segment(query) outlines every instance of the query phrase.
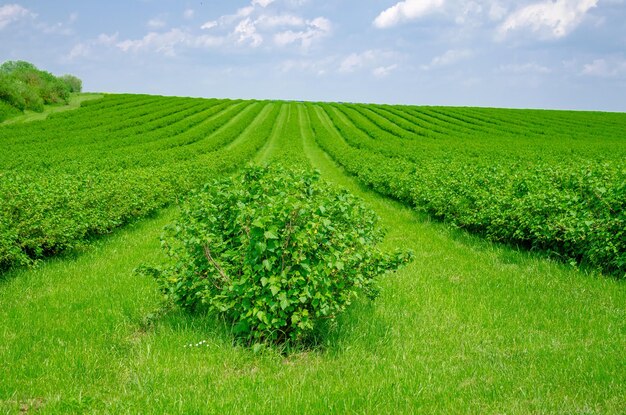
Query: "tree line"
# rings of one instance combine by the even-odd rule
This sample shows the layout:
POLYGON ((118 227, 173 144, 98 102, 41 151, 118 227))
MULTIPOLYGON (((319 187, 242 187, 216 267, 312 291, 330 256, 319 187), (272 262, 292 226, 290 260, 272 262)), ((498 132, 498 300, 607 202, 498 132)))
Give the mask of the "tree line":
POLYGON ((34 64, 24 61, 6 61, 0 67, 0 121, 12 115, 28 110, 42 112, 46 104, 68 103, 71 94, 81 92, 82 88, 82 81, 76 76, 67 74, 57 77, 49 72, 38 69, 34 64))

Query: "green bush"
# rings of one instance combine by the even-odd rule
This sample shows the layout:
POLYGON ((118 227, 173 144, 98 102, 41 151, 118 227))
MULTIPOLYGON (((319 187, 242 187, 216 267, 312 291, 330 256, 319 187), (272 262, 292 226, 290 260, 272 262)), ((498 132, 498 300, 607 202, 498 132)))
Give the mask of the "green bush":
POLYGON ((15 84, 16 89, 19 97, 15 100, 23 100, 24 103, 23 110, 31 110, 37 112, 43 112, 44 108, 44 99, 40 96, 39 91, 31 87, 25 83, 19 80, 17 80, 15 84))
POLYGON ((82 90, 82 80, 75 76, 73 75, 67 74, 60 77, 59 78, 67 87, 70 93, 80 93, 82 90))
POLYGON ((0 72, 0 101, 22 112, 26 107, 26 101, 22 95, 21 82, 2 72, 0 72))
POLYGON ((333 189, 320 180, 317 172, 291 171, 279 167, 271 168, 249 167, 238 177, 212 183, 190 197, 183 207, 179 220, 169 228, 163 244, 170 259, 169 263, 159 268, 142 267, 142 272, 154 276, 166 297, 184 308, 192 310, 207 309, 218 313, 232 323, 233 333, 247 343, 293 343, 306 340, 322 321, 332 320, 348 306, 360 292, 374 299, 378 292, 375 276, 394 270, 411 259, 411 253, 384 254, 375 246, 383 237, 375 214, 349 193, 333 189))
POLYGON ((0 100, 12 106, 21 111, 26 110, 31 110, 42 113, 45 104, 67 103, 71 92, 80 92, 82 85, 82 81, 74 76, 68 74, 61 77, 56 77, 49 72, 40 70, 31 63, 23 61, 8 61, 0 65, 0 100))
POLYGON ((14 107, 5 102, 0 99, 0 122, 1 122, 9 118, 20 114, 20 111, 18 110, 14 107))

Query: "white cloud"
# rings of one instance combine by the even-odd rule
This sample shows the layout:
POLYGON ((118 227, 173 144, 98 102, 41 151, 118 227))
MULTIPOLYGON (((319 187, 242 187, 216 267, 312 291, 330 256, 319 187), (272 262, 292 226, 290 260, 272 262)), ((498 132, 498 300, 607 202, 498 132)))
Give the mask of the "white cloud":
POLYGON ((424 70, 428 70, 439 67, 448 66, 469 58, 473 56, 473 52, 468 49, 451 49, 439 56, 434 57, 428 65, 423 65, 421 68, 424 70))
POLYGON ((493 21, 501 20, 507 13, 507 7, 510 3, 517 4, 521 2, 527 2, 530 0, 445 0, 441 7, 447 16, 452 18, 457 24, 463 24, 472 19, 478 19, 485 23, 490 20, 493 21))
POLYGON ((379 52, 374 50, 368 50, 361 53, 353 53, 349 55, 341 61, 339 68, 339 72, 346 73, 350 73, 356 70, 361 68, 367 64, 374 61, 378 58, 379 52))
POLYGON ((393 70, 397 69, 398 65, 396 62, 390 63, 390 61, 396 61, 400 58, 396 52, 384 50, 367 50, 360 53, 353 53, 347 56, 340 61, 338 69, 338 72, 343 73, 352 73, 364 69, 370 70, 373 75, 380 78, 384 77, 390 74, 393 70))
POLYGON ((208 30, 214 28, 218 26, 218 22, 216 21, 206 21, 201 27, 201 29, 206 30, 208 30))
POLYGON ((176 56, 176 50, 179 46, 194 47, 215 47, 224 43, 222 38, 205 35, 197 36, 177 28, 162 33, 150 32, 141 39, 133 40, 124 40, 116 43, 115 46, 119 49, 124 52, 154 51, 169 56, 176 56))
MULTIPOLYGON (((235 15, 231 15, 232 17, 237 18, 242 18, 250 16, 254 11, 256 9, 252 6, 249 6, 238 9, 235 15)), ((227 16, 226 16, 224 17, 229 17, 227 16)))
POLYGON ((390 62, 401 58, 396 52, 385 50, 367 50, 359 53, 352 53, 346 56, 332 55, 317 59, 307 59, 287 60, 280 63, 278 69, 282 72, 288 72, 292 71, 313 73, 318 76, 322 76, 327 74, 336 72, 344 74, 351 74, 358 71, 367 72, 378 78, 383 78, 389 75, 395 70, 399 68, 399 64, 390 62))
POLYGON ((433 12, 441 8, 444 4, 444 0, 404 0, 385 10, 376 17, 373 23, 376 28, 388 28, 408 20, 413 20, 433 12))
POLYGON ((91 53, 91 47, 88 45, 84 43, 78 43, 72 48, 67 56, 68 59, 73 60, 77 58, 86 57, 90 55, 91 53))
POLYGON ((119 35, 118 33, 114 33, 113 35, 109 35, 102 33, 97 37, 96 43, 104 45, 110 46, 116 43, 119 35))
POLYGON ((195 14, 195 11, 192 9, 186 9, 183 13, 183 17, 188 20, 193 18, 195 14))
POLYGON ((297 15, 288 13, 277 14, 264 10, 275 0, 252 0, 248 6, 240 8, 233 14, 226 14, 204 23, 200 28, 206 30, 214 29, 223 33, 236 44, 240 46, 258 47, 268 38, 273 39, 273 44, 282 47, 293 45, 306 49, 320 39, 330 34, 332 30, 332 25, 329 19, 322 17, 309 20, 297 15))
POLYGON ((493 21, 498 21, 502 19, 506 15, 507 11, 506 7, 504 7, 501 3, 497 1, 493 1, 490 5, 489 7, 488 14, 489 19, 493 21))
POLYGON ((600 59, 595 59, 594 61, 583 66, 582 74, 590 76, 606 78, 613 78, 626 75, 626 60, 622 59, 612 58, 606 59, 602 58, 600 59))
POLYGON ((110 35, 102 33, 95 39, 84 42, 79 43, 74 45, 70 51, 64 58, 71 61, 80 58, 85 58, 92 57, 94 48, 98 46, 103 46, 110 47, 114 46, 117 42, 119 34, 117 33, 110 35))
POLYGON ((455 5, 454 10, 456 13, 455 23, 463 25, 468 23, 472 17, 477 16, 481 16, 483 12, 483 5, 473 1, 469 1, 464 4, 460 5, 455 5))
POLYGON ((121 50, 125 52, 134 51, 138 51, 147 49, 151 49, 169 56, 175 55, 175 46, 182 43, 185 43, 187 36, 184 32, 176 28, 164 33, 151 32, 145 35, 142 39, 134 40, 125 40, 117 43, 116 46, 121 50))
POLYGON ((255 23, 260 27, 267 29, 284 26, 301 27, 306 25, 305 20, 301 17, 289 14, 285 14, 281 15, 263 15, 256 19, 255 23))
POLYGON ((294 14, 274 14, 265 8, 274 2, 270 0, 251 0, 247 6, 239 8, 233 14, 226 14, 205 22, 198 28, 192 29, 185 27, 173 28, 163 33, 158 30, 165 22, 158 18, 153 19, 150 32, 140 39, 128 39, 115 42, 115 47, 124 52, 151 51, 173 56, 183 48, 196 47, 209 47, 229 45, 233 47, 250 48, 257 48, 265 43, 266 39, 273 39, 273 43, 263 50, 268 49, 273 45, 282 47, 293 45, 307 49, 315 42, 331 33, 332 25, 328 19, 321 17, 309 20, 294 14), (209 29, 213 35, 201 34, 209 29))
MULTIPOLYGON (((68 36, 74 33, 73 29, 63 22, 58 22, 54 24, 50 24, 45 22, 38 22, 33 26, 45 34, 52 35, 61 35, 68 36)), ((70 20, 70 25, 72 23, 70 20)))
POLYGON ((276 33, 274 36, 274 42, 280 46, 285 46, 294 43, 300 42, 303 48, 308 48, 316 41, 329 35, 332 30, 332 26, 331 21, 323 17, 318 17, 314 19, 306 22, 306 29, 299 31, 292 31, 292 30, 276 33))
POLYGON ((375 77, 379 78, 383 78, 388 76, 391 72, 397 69, 398 65, 396 64, 391 64, 393 65, 384 66, 380 66, 373 69, 372 73, 375 77))
POLYGON ((166 21, 161 18, 157 18, 150 19, 147 24, 149 28, 157 29, 162 28, 166 26, 166 21))
POLYGON ((237 38, 237 42, 241 44, 249 44, 253 47, 257 47, 261 45, 263 41, 263 37, 258 33, 256 27, 250 18, 247 18, 239 22, 239 24, 235 27, 234 34, 237 38))
POLYGON ((32 28, 33 28, 47 35, 62 35, 66 36, 71 35, 75 32, 70 26, 74 24, 78 18, 78 14, 74 12, 69 14, 67 21, 52 23, 48 23, 37 19, 38 15, 23 7, 17 4, 9 4, 0 6, 0 31, 6 27, 11 23, 26 19, 31 19, 32 28))
POLYGON ((266 7, 270 4, 274 2, 274 0, 253 0, 252 3, 253 6, 258 5, 259 5, 262 7, 266 7))
POLYGON ((261 5, 261 7, 265 7, 261 4, 254 1, 250 5, 240 8, 233 14, 228 14, 220 16, 218 19, 208 21, 200 28, 207 29, 219 26, 227 26, 240 23, 242 19, 245 19, 253 15, 255 11, 257 5, 261 5))
POLYGON ((503 39, 510 33, 522 29, 526 29, 544 38, 561 38, 567 35, 579 25, 589 10, 597 6, 598 0, 558 0, 554 1, 549 0, 531 4, 521 8, 509 15, 497 30, 498 39, 503 39))
POLYGON ((221 37, 212 36, 206 35, 202 35, 191 38, 187 43, 189 46, 196 47, 209 48, 213 48, 221 46, 225 43, 225 39, 221 37))
POLYGON ((11 23, 27 17, 35 17, 36 15, 27 9, 17 4, 9 4, 0 6, 0 30, 3 29, 11 23))

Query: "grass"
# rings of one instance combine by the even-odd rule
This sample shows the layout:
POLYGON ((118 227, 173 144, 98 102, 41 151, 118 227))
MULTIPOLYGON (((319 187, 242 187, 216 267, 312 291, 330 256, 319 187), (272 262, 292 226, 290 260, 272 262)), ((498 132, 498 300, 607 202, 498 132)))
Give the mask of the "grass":
POLYGON ((82 102, 102 98, 104 94, 92 93, 78 93, 71 96, 68 104, 46 105, 45 104, 43 112, 38 112, 27 110, 22 114, 8 119, 0 123, 0 124, 9 124, 22 123, 46 119, 51 114, 62 112, 79 108, 82 102))
MULTIPOLYGON (((153 281, 133 275, 132 269, 142 263, 159 263, 161 255, 158 238, 161 228, 175 216, 174 208, 101 239, 83 252, 43 262, 37 269, 12 271, 0 284, 0 410, 9 413, 37 410, 42 413, 321 413, 540 413, 617 414, 625 412, 626 364, 623 353, 626 342, 626 291, 622 281, 580 271, 529 253, 494 245, 438 224, 368 190, 343 173, 316 144, 304 118, 295 148, 304 153, 325 179, 348 188, 376 210, 388 232, 385 248, 401 246, 413 249, 417 257, 411 265, 382 279, 382 295, 373 303, 359 300, 338 322, 325 339, 323 347, 286 356, 268 348, 259 353, 233 345, 226 326, 215 319, 172 312, 159 316, 160 299, 153 281)), ((271 150, 262 151, 261 161, 271 160, 271 152, 286 148, 282 141, 272 141, 271 150)), ((296 103, 290 111, 302 111, 296 103)))
POLYGON ((4 277, 0 285, 0 335, 2 339, 0 347, 0 359, 4 362, 0 385, 0 408, 9 411, 31 401, 39 402, 46 409, 62 412, 71 408, 78 410, 95 401, 106 399, 106 389, 118 381, 120 360, 129 349, 143 317, 159 303, 151 282, 132 275, 132 271, 140 259, 155 260, 159 252, 158 231, 172 216, 169 211, 153 219, 129 227, 108 238, 100 239, 84 252, 47 261, 35 269, 14 271, 4 277))

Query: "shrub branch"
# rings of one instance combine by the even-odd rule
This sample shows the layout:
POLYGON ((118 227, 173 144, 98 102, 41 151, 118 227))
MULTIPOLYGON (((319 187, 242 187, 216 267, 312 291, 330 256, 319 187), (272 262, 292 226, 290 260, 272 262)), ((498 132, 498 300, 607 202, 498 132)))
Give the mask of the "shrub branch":
POLYGON ((212 256, 209 248, 208 245, 203 245, 204 252, 205 256, 210 263, 214 266, 219 273, 221 277, 224 282, 229 282, 230 280, 225 273, 218 263, 214 260, 212 256))

